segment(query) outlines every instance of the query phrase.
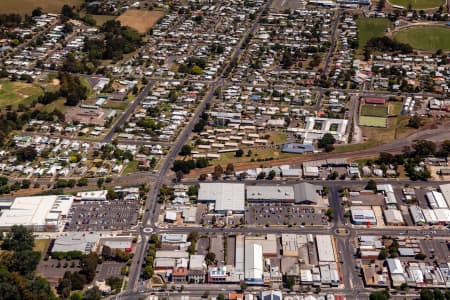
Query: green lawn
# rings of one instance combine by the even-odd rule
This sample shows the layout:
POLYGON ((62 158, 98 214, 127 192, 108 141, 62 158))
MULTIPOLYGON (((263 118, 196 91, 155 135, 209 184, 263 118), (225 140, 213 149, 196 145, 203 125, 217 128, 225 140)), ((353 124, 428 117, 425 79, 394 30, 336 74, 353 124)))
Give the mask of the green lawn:
POLYGON ((387 108, 386 106, 378 105, 374 105, 366 104, 362 106, 361 112, 361 116, 366 116, 381 117, 385 117, 387 114, 387 108))
POLYGON ((386 127, 386 118, 379 117, 365 116, 360 116, 359 121, 359 125, 362 126, 381 127, 386 127))
POLYGON ((130 162, 129 162, 123 172, 123 176, 124 175, 136 172, 138 168, 139 162, 135 160, 134 160, 130 162))
POLYGON ((409 28, 401 31, 395 34, 394 39, 400 42, 409 44, 416 49, 430 51, 434 52, 439 49, 444 50, 450 50, 450 29, 445 27, 435 27, 433 26, 421 27, 417 27, 409 28))
POLYGON ((11 105, 15 107, 20 104, 29 104, 38 98, 43 92, 41 88, 35 85, 28 83, 16 81, 17 82, 6 81, 8 80, 2 80, 0 83, 0 108, 3 108, 9 105, 11 105))
POLYGON ((357 19, 358 33, 359 45, 359 49, 362 50, 366 44, 369 39, 376 37, 380 37, 384 36, 386 28, 391 27, 392 23, 388 19, 376 18, 370 18, 360 17, 357 19))
POLYGON ((389 0, 389 2, 393 5, 403 6, 403 7, 407 8, 411 3, 411 8, 414 9, 425 9, 439 7, 444 2, 441 0, 389 0))

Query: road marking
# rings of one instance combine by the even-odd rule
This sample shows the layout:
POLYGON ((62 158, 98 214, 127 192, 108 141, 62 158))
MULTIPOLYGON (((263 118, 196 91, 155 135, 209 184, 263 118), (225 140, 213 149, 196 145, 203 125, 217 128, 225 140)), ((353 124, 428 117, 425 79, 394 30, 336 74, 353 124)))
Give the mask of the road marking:
POLYGON ((153 228, 149 227, 147 227, 142 230, 146 233, 152 233, 153 232, 153 228))

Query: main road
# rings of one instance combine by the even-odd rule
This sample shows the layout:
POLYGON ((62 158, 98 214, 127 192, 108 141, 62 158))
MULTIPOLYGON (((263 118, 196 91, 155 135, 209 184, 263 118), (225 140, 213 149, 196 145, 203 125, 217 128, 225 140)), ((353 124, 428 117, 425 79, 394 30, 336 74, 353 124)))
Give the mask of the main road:
MULTIPOLYGON (((220 77, 211 84, 209 91, 186 126, 182 131, 170 149, 166 157, 156 175, 156 179, 148 194, 145 206, 145 212, 142 221, 142 225, 139 230, 140 238, 140 244, 136 247, 136 251, 129 273, 127 291, 123 294, 130 295, 137 291, 139 278, 141 274, 150 232, 143 230, 149 227, 157 231, 156 224, 159 215, 158 202, 159 191, 164 181, 164 179, 172 164, 182 147, 187 141, 195 125, 198 121, 206 106, 211 102, 218 87, 224 84, 223 74, 230 66, 231 62, 236 61, 239 57, 241 53, 243 44, 246 39, 253 34, 256 29, 262 13, 266 7, 270 5, 272 1, 268 1, 265 6, 261 9, 250 29, 245 33, 238 44, 237 44, 229 61, 224 67, 220 77)), ((152 79, 131 106, 113 126, 109 134, 105 137, 104 141, 107 142, 111 141, 114 132, 117 127, 122 126, 140 102, 148 93, 153 83, 152 79)))

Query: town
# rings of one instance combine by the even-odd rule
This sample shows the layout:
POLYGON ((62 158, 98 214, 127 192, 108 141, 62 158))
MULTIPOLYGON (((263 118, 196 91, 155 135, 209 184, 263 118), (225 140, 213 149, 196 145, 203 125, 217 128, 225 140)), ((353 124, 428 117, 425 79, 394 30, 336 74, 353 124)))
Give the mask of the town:
POLYGON ((0 299, 249 299, 319 300, 324 299, 450 299, 450 97, 450 2, 441 0, 141 0, 89 0, 5 1, 0 9, 0 271, 0 299))

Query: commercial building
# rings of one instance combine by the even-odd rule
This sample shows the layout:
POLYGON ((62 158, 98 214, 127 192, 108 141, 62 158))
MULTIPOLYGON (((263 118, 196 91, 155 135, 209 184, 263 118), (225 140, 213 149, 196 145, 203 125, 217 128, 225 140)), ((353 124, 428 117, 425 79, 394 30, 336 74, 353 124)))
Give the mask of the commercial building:
POLYGON ((450 208, 450 184, 444 184, 439 186, 440 190, 444 197, 446 201, 448 207, 449 206, 450 208))
POLYGON ((198 202, 212 204, 213 206, 212 210, 220 213, 235 212, 240 213, 245 210, 245 185, 240 183, 200 183, 200 186, 198 194, 198 202))
POLYGON ((316 238, 316 245, 317 249, 318 259, 320 263, 331 262, 335 262, 336 260, 335 255, 334 246, 331 235, 317 235, 316 238))
POLYGON ((324 188, 321 186, 315 185, 304 182, 293 185, 277 185, 269 186, 265 185, 247 186, 247 201, 252 202, 277 202, 301 204, 316 204, 321 201, 322 197, 318 193, 324 188))
POLYGON ((252 202, 291 202, 293 203, 295 199, 294 190, 293 186, 289 186, 283 185, 284 186, 276 185, 271 186, 263 185, 258 185, 256 186, 247 186, 247 201, 252 202))
POLYGON ((374 213, 372 209, 357 209, 351 208, 353 209, 350 209, 352 223, 356 225, 376 225, 377 221, 374 213))
POLYGON ((96 191, 92 191, 82 192, 78 192, 75 198, 75 200, 80 201, 106 201, 107 199, 107 190, 100 190, 96 191))
POLYGON ((426 195, 428 201, 431 208, 435 209, 440 208, 448 208, 448 206, 443 194, 439 192, 435 191, 430 191, 432 192, 427 192, 426 195))
POLYGON ((109 250, 112 253, 116 251, 131 252, 133 248, 133 237, 116 237, 112 238, 101 238, 100 243, 103 247, 102 254, 105 250, 109 250))
POLYGON ((67 233, 66 235, 56 238, 54 244, 52 248, 52 252, 60 252, 79 251, 87 254, 91 252, 96 251, 100 238, 99 234, 93 233, 74 232, 72 233, 67 233))
POLYGON ((396 209, 387 209, 389 210, 384 210, 384 215, 386 223, 386 225, 391 226, 399 226, 404 224, 404 222, 402 214, 400 210, 396 209))
POLYGON ((245 268, 244 279, 247 284, 256 284, 256 285, 264 283, 263 278, 263 250, 261 245, 252 243, 246 243, 245 248, 245 268))
POLYGON ((418 206, 410 206, 409 209, 411 216, 412 219, 415 225, 424 225, 426 222, 425 217, 423 213, 421 208, 418 206))
POLYGON ((0 217, 0 229, 7 230, 14 225, 22 225, 34 231, 55 231, 62 230, 65 223, 64 221, 68 214, 73 202, 73 196, 34 196, 32 197, 21 197, 15 198, 9 209, 2 210, 0 217))
POLYGON ((280 291, 269 290, 267 291, 262 291, 261 294, 261 299, 264 300, 281 300, 283 299, 282 292, 280 291))
POLYGON ((306 144, 290 143, 285 143, 287 144, 283 144, 281 152, 292 153, 302 154, 305 153, 313 153, 314 151, 314 146, 310 144, 306 144))

